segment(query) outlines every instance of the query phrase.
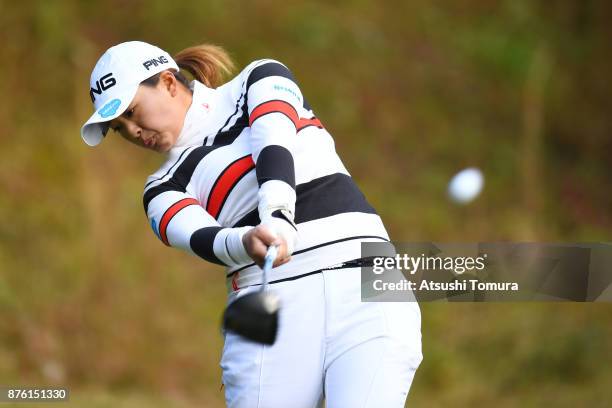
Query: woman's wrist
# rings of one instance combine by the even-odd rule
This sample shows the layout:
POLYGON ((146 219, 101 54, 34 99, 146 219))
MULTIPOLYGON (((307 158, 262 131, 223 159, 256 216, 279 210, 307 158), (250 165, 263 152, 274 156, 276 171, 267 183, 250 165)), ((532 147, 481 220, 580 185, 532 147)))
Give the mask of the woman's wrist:
POLYGON ((216 237, 213 245, 213 249, 217 257, 229 266, 241 265, 249 263, 253 260, 252 259, 247 250, 243 242, 243 238, 247 232, 255 227, 250 226, 235 228, 227 228, 220 230, 216 237))

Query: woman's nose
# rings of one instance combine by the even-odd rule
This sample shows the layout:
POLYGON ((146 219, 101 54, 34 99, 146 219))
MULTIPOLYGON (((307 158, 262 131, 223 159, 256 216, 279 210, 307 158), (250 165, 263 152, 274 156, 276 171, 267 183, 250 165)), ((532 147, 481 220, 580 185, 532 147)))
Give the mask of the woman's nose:
POLYGON ((142 130, 140 127, 133 123, 130 123, 128 129, 129 133, 135 138, 140 139, 142 135, 142 130))

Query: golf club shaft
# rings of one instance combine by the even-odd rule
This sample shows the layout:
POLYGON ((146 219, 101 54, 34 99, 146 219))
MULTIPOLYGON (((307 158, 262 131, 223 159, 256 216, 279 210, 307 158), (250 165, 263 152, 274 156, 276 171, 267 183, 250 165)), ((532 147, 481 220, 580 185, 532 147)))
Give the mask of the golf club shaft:
POLYGON ((277 250, 278 250, 277 246, 272 245, 268 249, 264 259, 263 271, 262 290, 264 290, 268 283, 268 274, 272 267, 277 255, 277 250))

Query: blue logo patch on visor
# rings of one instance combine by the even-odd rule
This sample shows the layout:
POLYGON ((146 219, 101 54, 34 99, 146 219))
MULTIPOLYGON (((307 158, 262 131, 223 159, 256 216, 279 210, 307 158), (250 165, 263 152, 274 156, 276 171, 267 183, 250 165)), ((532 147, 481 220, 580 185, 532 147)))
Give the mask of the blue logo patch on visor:
POLYGON ((102 118, 106 118, 115 114, 121 103, 122 102, 118 99, 113 99, 105 104, 98 112, 98 113, 102 118))

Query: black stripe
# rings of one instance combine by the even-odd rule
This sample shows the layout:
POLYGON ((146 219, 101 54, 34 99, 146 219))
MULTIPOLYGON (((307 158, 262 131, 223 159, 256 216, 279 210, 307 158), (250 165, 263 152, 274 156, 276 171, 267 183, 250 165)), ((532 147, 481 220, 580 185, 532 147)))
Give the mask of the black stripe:
MULTIPOLYGON (((324 271, 351 268, 358 267, 373 266, 367 264, 367 258, 363 258, 345 262, 338 266, 325 268, 286 278, 274 280, 269 282, 269 284, 273 284, 290 281, 296 280, 305 277, 320 273, 324 271)), ((256 283, 248 286, 261 286, 263 283, 256 283)), ((243 287, 239 289, 244 289, 243 287)))
MULTIPOLYGON (((307 248, 295 252, 291 255, 293 256, 305 253, 309 251, 317 249, 326 246, 334 244, 351 240, 360 239, 370 239, 374 238, 376 239, 380 239, 386 242, 389 242, 389 240, 383 237, 370 235, 366 235, 362 236, 356 236, 348 237, 327 242, 323 243, 307 248)), ((251 263, 237 269, 226 275, 228 278, 239 272, 255 265, 255 263, 251 263)), ((331 267, 323 268, 325 269, 330 269, 331 267)))
POLYGON ((246 90, 239 98, 236 103, 235 111, 230 115, 226 121, 216 134, 213 140, 213 145, 227 145, 232 143, 240 134, 244 128, 248 126, 248 114, 246 100, 246 90), (242 111, 242 115, 236 119, 236 122, 228 129, 224 131, 223 129, 227 126, 232 118, 240 111, 242 111), (244 97, 244 103, 240 103, 244 97))
POLYGON ((160 180, 167 176, 172 170, 180 161, 183 156, 189 149, 185 149, 180 155, 176 161, 168 170, 163 176, 149 182, 145 185, 145 189, 152 183, 156 181, 160 180))
MULTIPOLYGON (((269 284, 273 284, 278 283, 295 280, 305 277, 320 273, 324 271, 326 269, 320 269, 322 270, 318 270, 306 273, 299 275, 281 279, 274 280, 269 282, 269 284)), ((245 287, 256 286, 260 286, 263 284, 259 283, 256 283, 245 287)), ((244 287, 239 288, 243 290, 244 287)))
POLYGON ((236 108, 234 112, 228 118, 221 128, 219 130, 217 133, 217 134, 221 132, 222 132, 223 128, 225 128, 228 124, 233 116, 237 114, 240 109, 241 105, 240 102, 245 95, 245 93, 244 93, 242 94, 241 94, 237 102, 236 103, 236 108))
POLYGON ((213 246, 214 240, 217 234, 223 227, 204 227, 194 232, 190 239, 190 248, 200 257, 210 262, 221 265, 226 266, 214 253, 213 246))
POLYGON ((257 67, 252 70, 247 80, 246 89, 247 92, 252 85, 258 81, 264 78, 272 76, 278 76, 286 78, 290 80, 295 83, 297 83, 293 75, 289 69, 283 65, 277 62, 268 62, 257 67))
POLYGON ((312 109, 310 105, 307 101, 305 97, 303 97, 303 106, 306 110, 311 111, 312 111, 312 109))
MULTIPOLYGON (((247 102, 248 98, 249 78, 247 78, 246 88, 236 103, 236 109, 217 133, 212 144, 219 144, 224 145, 231 144, 240 134, 244 128, 249 126, 248 104, 247 102), (223 131, 230 121, 239 111, 242 111, 242 115, 236 119, 236 122, 227 130, 223 131), (241 105, 240 102, 244 97, 244 101, 241 105)), ((243 81, 243 87, 246 85, 243 81)), ((250 76, 253 71, 248 75, 250 76)))
POLYGON ((245 101, 242 107, 242 114, 230 128, 225 131, 221 131, 216 134, 214 141, 214 145, 227 145, 233 143, 235 139, 239 136, 244 129, 249 126, 248 119, 248 113, 246 101, 246 96, 245 101))
POLYGON ((256 168, 257 180, 260 187, 265 182, 271 180, 278 180, 286 182, 295 190, 295 173, 293 156, 289 150, 284 147, 277 145, 270 145, 262 149, 257 159, 256 168))
POLYGON ((284 210, 277 209, 271 213, 272 218, 277 218, 281 219, 291 225, 292 228, 297 231, 297 227, 292 218, 286 214, 290 214, 284 210))
POLYGON ((196 167, 205 156, 216 149, 221 146, 201 146, 192 150, 181 164, 177 167, 172 176, 169 180, 145 191, 143 198, 143 204, 146 212, 148 212, 148 207, 152 199, 163 192, 170 191, 174 191, 185 192, 187 186, 196 167))
MULTIPOLYGON (((340 173, 330 175, 315 179, 309 182, 301 184, 296 187, 296 195, 295 220, 297 224, 343 213, 356 212, 376 214, 375 210, 367 201, 350 176, 340 173)), ((257 207, 233 225, 233 227, 252 226, 258 225, 260 221, 257 207)))
POLYGON ((380 239, 386 242, 390 242, 387 238, 371 235, 364 235, 362 236, 356 236, 339 239, 332 241, 327 242, 320 244, 301 250, 293 252, 293 255, 297 255, 316 249, 326 246, 346 241, 357 239, 370 239, 375 238, 380 239))
MULTIPOLYGON (((281 64, 277 62, 270 62, 261 65, 255 68, 249 75, 247 82, 247 92, 251 85, 252 85, 261 79, 271 76, 278 76, 286 78, 294 82, 299 89, 299 86, 292 72, 288 68, 281 64)), ((310 111, 312 110, 310 105, 302 95, 303 101, 303 106, 306 110, 310 111)))

